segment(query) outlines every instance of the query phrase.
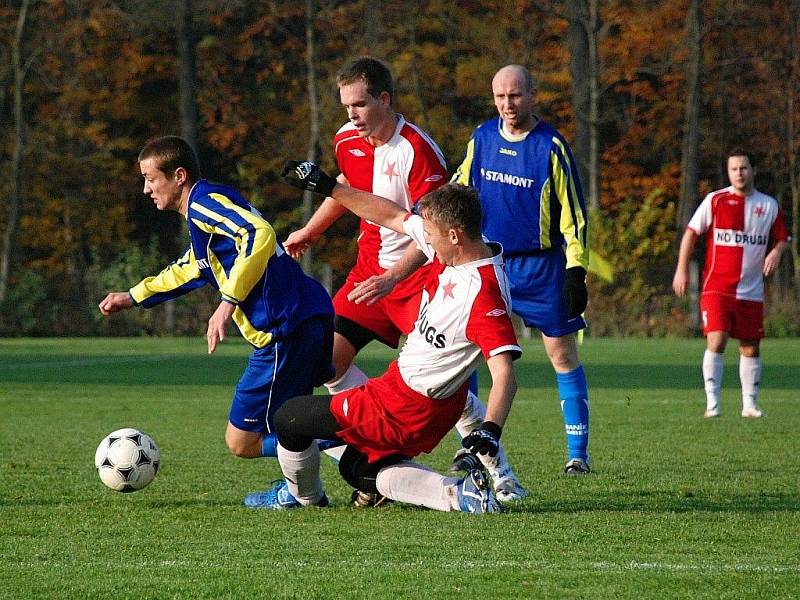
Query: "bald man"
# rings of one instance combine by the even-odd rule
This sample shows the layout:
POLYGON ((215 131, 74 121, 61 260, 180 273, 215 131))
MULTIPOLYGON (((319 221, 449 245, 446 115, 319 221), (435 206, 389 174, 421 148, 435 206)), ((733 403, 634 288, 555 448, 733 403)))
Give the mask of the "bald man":
POLYGON ((483 235, 501 243, 511 292, 512 309, 528 327, 536 327, 541 333, 545 350, 554 369, 565 425, 567 445, 567 461, 564 472, 573 476, 590 473, 588 450, 589 428, 588 387, 583 367, 579 360, 575 333, 587 326, 582 316, 587 303, 585 276, 588 265, 587 214, 576 164, 568 144, 559 132, 536 115, 535 104, 537 89, 535 79, 525 67, 511 64, 501 68, 492 80, 493 97, 499 116, 477 126, 468 144, 465 157, 452 180, 478 189, 484 214, 483 235))

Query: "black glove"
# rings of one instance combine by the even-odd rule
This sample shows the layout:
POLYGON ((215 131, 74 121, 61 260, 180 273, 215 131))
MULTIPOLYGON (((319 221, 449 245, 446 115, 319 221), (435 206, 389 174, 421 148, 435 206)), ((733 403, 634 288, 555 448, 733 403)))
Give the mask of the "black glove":
POLYGON ((302 190, 306 190, 321 194, 329 197, 337 181, 326 173, 315 163, 308 161, 302 162, 291 160, 285 162, 281 174, 281 176, 286 183, 302 190))
POLYGON ((582 314, 587 306, 588 296, 585 280, 586 272, 582 267, 571 267, 566 270, 564 283, 563 292, 568 308, 568 314, 569 318, 573 318, 582 314))
POLYGON ((462 446, 468 449, 474 454, 487 454, 492 457, 496 456, 499 450, 499 439, 503 429, 498 425, 489 421, 485 421, 479 428, 473 431, 462 440, 462 446))

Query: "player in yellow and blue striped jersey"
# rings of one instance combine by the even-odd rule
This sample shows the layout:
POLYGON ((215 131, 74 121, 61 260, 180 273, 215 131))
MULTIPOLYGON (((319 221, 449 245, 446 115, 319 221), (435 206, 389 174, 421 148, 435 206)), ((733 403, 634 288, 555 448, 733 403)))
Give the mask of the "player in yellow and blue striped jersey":
POLYGON ((333 309, 329 295, 319 283, 304 273, 296 261, 285 252, 272 227, 235 188, 201 179, 198 161, 190 145, 179 136, 165 136, 149 142, 139 154, 139 166, 144 182, 143 192, 152 199, 158 209, 179 212, 187 220, 190 242, 188 252, 156 275, 146 278, 126 292, 112 292, 98 305, 102 314, 107 315, 136 306, 149 308, 209 284, 220 291, 220 304, 208 322, 207 339, 209 355, 224 338, 226 325, 233 320, 244 338, 253 346, 253 352, 234 393, 225 437, 228 448, 235 455, 248 458, 276 455, 276 440, 272 418, 276 410, 289 398, 308 394, 332 376, 333 309))

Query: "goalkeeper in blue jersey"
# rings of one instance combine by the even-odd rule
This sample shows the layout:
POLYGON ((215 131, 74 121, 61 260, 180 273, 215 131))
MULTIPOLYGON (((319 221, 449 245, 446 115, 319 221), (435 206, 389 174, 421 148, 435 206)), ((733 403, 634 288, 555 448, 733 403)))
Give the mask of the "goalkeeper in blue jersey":
POLYGON ((100 313, 107 315, 136 306, 149 308, 208 284, 220 291, 220 304, 208 321, 207 338, 209 355, 223 341, 227 324, 233 319, 243 337, 255 348, 234 393, 225 438, 230 452, 241 457, 276 456, 276 440, 272 417, 286 399, 308 394, 332 376, 333 310, 329 295, 318 282, 304 274, 299 265, 283 250, 271 225, 233 188, 201 179, 197 159, 189 143, 175 135, 152 140, 140 152, 138 159, 145 192, 159 209, 179 212, 187 221, 190 240, 189 251, 155 276, 147 277, 128 291, 109 293, 99 304, 100 313))
MULTIPOLYGON (((565 472, 569 474, 584 474, 590 471, 588 455, 589 417, 587 380, 578 356, 575 333, 586 326, 582 316, 587 303, 585 277, 588 264, 587 215, 575 161, 565 140, 554 128, 536 116, 534 106, 537 91, 534 79, 528 70, 518 65, 508 65, 499 70, 492 81, 493 96, 499 116, 478 126, 468 144, 465 157, 452 180, 478 188, 484 214, 483 235, 503 245, 506 270, 510 285, 513 312, 522 318, 525 325, 540 329, 546 352, 554 368, 565 423, 568 455, 565 472)), ((464 458, 457 454, 455 464, 464 458)))

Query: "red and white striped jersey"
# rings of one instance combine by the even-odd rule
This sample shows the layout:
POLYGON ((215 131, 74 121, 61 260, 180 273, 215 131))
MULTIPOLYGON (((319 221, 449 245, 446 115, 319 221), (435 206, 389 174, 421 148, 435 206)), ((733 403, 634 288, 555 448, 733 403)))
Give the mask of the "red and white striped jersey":
MULTIPOLYGON (((409 211, 422 196, 439 187, 447 180, 446 163, 441 150, 425 132, 398 115, 398 123, 394 133, 387 143, 376 147, 360 136, 352 123, 345 124, 334 137, 335 153, 340 170, 347 179, 350 186, 387 198, 409 211)), ((358 241, 358 263, 370 273, 377 274, 390 267, 400 258, 410 242, 408 237, 362 219, 358 241)))
MULTIPOLYGON (((511 351, 516 359, 521 353, 509 315, 510 295, 502 261, 502 248, 497 244, 490 244, 494 252, 491 257, 456 266, 446 266, 435 259, 423 292, 418 317, 398 358, 398 365, 402 378, 411 389, 432 398, 446 398, 455 393, 481 361, 481 355, 486 359, 503 352, 511 351)), ((426 242, 421 216, 409 215, 404 226, 406 232, 429 258, 434 259, 434 252, 426 242)))
POLYGON ((688 224, 688 228, 698 235, 708 233, 706 260, 702 289, 703 293, 718 293, 733 296, 741 300, 763 301, 763 266, 770 238, 774 241, 786 240, 790 237, 780 209, 776 200, 756 190, 746 197, 734 193, 731 186, 708 194, 700 205, 688 224))

